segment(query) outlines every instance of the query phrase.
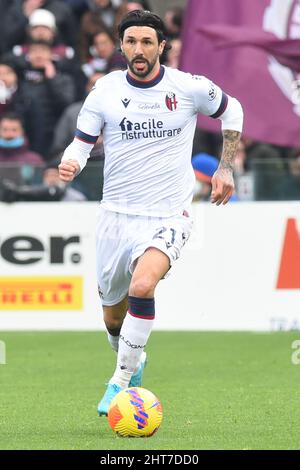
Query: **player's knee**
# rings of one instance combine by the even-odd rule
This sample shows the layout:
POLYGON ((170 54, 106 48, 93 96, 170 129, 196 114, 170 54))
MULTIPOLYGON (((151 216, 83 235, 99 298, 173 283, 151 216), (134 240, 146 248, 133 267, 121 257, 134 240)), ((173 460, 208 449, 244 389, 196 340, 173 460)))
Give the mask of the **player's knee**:
POLYGON ((107 328, 111 330, 119 329, 122 325, 124 315, 121 315, 114 311, 115 310, 111 307, 103 307, 103 316, 104 322, 107 328))
POLYGON ((129 295, 131 296, 145 298, 154 296, 155 284, 151 278, 146 278, 145 277, 141 278, 132 280, 129 290, 129 295))
POLYGON ((120 328, 121 328, 122 324, 123 321, 119 319, 114 318, 110 318, 106 316, 104 319, 104 323, 105 323, 107 329, 110 330, 116 330, 120 328))

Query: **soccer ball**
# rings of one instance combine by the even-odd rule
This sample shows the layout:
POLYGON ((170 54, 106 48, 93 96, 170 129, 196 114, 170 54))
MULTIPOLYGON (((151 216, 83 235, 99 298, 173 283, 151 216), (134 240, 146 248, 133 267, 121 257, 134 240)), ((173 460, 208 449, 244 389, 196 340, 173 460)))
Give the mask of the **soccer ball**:
POLYGON ((150 391, 144 388, 138 387, 132 387, 123 390, 115 396, 110 405, 108 412, 108 420, 111 427, 117 434, 126 437, 150 437, 159 429, 162 419, 162 407, 160 402, 156 396, 150 391))

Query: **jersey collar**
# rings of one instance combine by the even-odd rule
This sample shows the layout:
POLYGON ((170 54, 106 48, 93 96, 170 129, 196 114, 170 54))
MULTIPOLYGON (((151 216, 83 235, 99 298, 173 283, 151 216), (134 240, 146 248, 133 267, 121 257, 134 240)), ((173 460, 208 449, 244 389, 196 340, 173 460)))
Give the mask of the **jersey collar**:
POLYGON ((152 80, 148 81, 142 81, 134 79, 127 71, 126 78, 129 84, 135 87, 140 88, 148 88, 152 87, 156 85, 161 81, 163 77, 165 72, 165 68, 162 66, 160 66, 160 69, 158 74, 152 80))

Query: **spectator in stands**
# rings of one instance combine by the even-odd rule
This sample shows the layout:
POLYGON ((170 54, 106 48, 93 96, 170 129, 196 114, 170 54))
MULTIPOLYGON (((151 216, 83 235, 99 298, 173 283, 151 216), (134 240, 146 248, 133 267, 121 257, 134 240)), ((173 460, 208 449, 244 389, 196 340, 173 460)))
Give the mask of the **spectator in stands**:
POLYGON ((172 7, 168 9, 167 10, 165 14, 164 20, 167 30, 167 32, 169 40, 180 37, 184 16, 184 9, 180 7, 172 7))
POLYGON ((14 112, 18 114, 24 123, 26 136, 27 135, 29 148, 34 151, 38 151, 38 149, 41 145, 41 137, 38 131, 38 127, 40 120, 41 111, 38 101, 33 97, 24 92, 24 88, 20 82, 15 65, 8 60, 2 60, 0 63, 0 117, 9 112, 14 112))
POLYGON ((87 0, 88 5, 90 10, 90 12, 94 12, 95 14, 99 16, 100 15, 103 22, 106 28, 111 30, 112 29, 114 25, 115 15, 117 7, 116 8, 116 3, 110 0, 87 0))
POLYGON ((234 163, 234 171, 235 175, 241 175, 245 173, 246 172, 247 162, 247 158, 246 143, 244 139, 241 139, 239 143, 238 149, 234 163))
POLYGON ((77 202, 84 201, 88 198, 78 190, 73 188, 68 184, 62 182, 59 178, 57 166, 59 162, 50 162, 44 169, 42 178, 43 178, 42 184, 27 185, 20 185, 9 179, 2 180, 2 201, 12 203, 12 202, 27 201, 40 201, 55 202, 59 201, 72 202, 77 202))
POLYGON ((56 68, 52 60, 51 52, 51 48, 48 43, 40 41, 30 43, 28 53, 23 64, 24 90, 27 94, 34 97, 38 100, 41 111, 41 118, 39 124, 39 131, 42 136, 43 147, 38 151, 48 159, 52 142, 54 129, 56 123, 64 109, 73 102, 75 101, 75 87, 72 79, 69 75, 60 73, 56 68))
POLYGON ((96 34, 103 31, 107 31, 114 35, 115 27, 115 18, 120 8, 122 10, 123 6, 118 8, 111 0, 87 0, 89 10, 82 17, 79 38, 80 56, 82 64, 88 62, 90 55, 90 48, 93 43, 93 39, 96 34))
POLYGON ((72 187, 68 184, 62 182, 59 176, 58 166, 59 162, 54 160, 48 163, 48 164, 44 170, 43 175, 43 185, 49 188, 57 187, 62 190, 62 195, 60 201, 70 202, 75 201, 83 201, 87 200, 86 196, 81 192, 79 190, 72 187))
POLYGON ((63 0, 65 4, 66 3, 71 8, 74 15, 75 16, 78 28, 79 28, 80 21, 82 16, 88 9, 87 1, 85 0, 63 0))
POLYGON ((288 157, 288 165, 289 171, 288 175, 286 175, 281 183, 278 188, 279 199, 284 200, 300 200, 300 148, 294 148, 289 152, 288 157))
POLYGON ((94 36, 98 33, 103 31, 107 31, 112 34, 115 42, 117 38, 117 26, 125 14, 134 9, 150 9, 147 0, 138 0, 134 1, 130 0, 124 0, 123 2, 110 0, 87 0, 89 10, 82 16, 79 41, 80 47, 80 55, 82 63, 88 62, 89 56, 89 51, 93 41, 94 36))
MULTIPOLYGON (((58 157, 72 141, 74 137, 77 125, 77 120, 79 112, 83 104, 83 100, 82 100, 68 106, 64 111, 57 124, 55 128, 53 143, 51 153, 52 156, 58 157)), ((104 75, 100 73, 95 73, 91 75, 86 86, 86 95, 90 92, 96 81, 104 75)), ((94 152, 92 150, 92 157, 94 152)), ((102 153, 103 155, 103 148, 102 153)))
POLYGON ((0 0, 0 16, 1 20, 0 37, 0 56, 6 52, 7 48, 6 40, 8 34, 7 30, 9 29, 9 24, 7 23, 6 18, 7 14, 12 3, 11 0, 0 0))
POLYGON ((136 0, 124 0, 123 4, 121 5, 116 14, 115 18, 114 33, 117 38, 117 26, 121 21, 124 16, 131 11, 136 10, 146 10, 151 11, 149 3, 145 0, 146 1, 140 0, 142 1, 136 0))
POLYGON ((9 26, 6 33, 6 47, 9 51, 14 45, 26 43, 26 32, 30 17, 36 9, 44 9, 48 10, 54 14, 58 32, 62 42, 71 46, 75 47, 77 43, 76 36, 77 38, 76 22, 71 8, 66 4, 58 0, 12 0, 12 5, 6 15, 6 21, 9 26))
MULTIPOLYGON (((219 165, 219 161, 216 157, 209 155, 205 153, 201 153, 192 157, 192 164, 196 178, 196 182, 194 190, 194 196, 193 200, 196 201, 200 200, 203 201, 209 201, 212 187, 211 182, 213 176, 219 165)), ((230 198, 229 202, 237 201, 237 197, 235 193, 230 198)))
POLYGON ((283 158, 282 158, 280 150, 272 145, 252 142, 252 145, 247 148, 247 163, 254 176, 254 182, 255 200, 279 200, 278 187, 282 180, 282 178, 285 172, 285 167, 283 158))
POLYGON ((71 47, 59 42, 57 32, 55 16, 50 11, 43 9, 37 9, 29 16, 26 41, 21 45, 15 45, 12 50, 15 56, 20 56, 26 54, 28 50, 27 40, 32 41, 32 40, 48 42, 52 47, 52 60, 57 61, 64 59, 72 59, 75 53, 74 49, 71 47))
POLYGON ((96 34, 93 39, 93 46, 90 51, 92 56, 87 63, 83 64, 82 68, 86 76, 89 77, 97 72, 102 73, 108 73, 112 71, 122 69, 124 70, 128 67, 125 60, 121 53, 117 51, 115 45, 113 37, 108 31, 103 31, 96 34))
POLYGON ((222 134, 220 133, 209 132, 201 129, 197 126, 195 132, 194 138, 193 145, 192 155, 195 155, 199 153, 207 153, 211 155, 220 155, 220 149, 222 146, 222 134))
POLYGON ((148 1, 146 0, 128 0, 124 3, 126 3, 127 12, 129 12, 135 10, 146 10, 150 11, 150 6, 148 1))
POLYGON ((39 165, 43 164, 43 160, 40 155, 28 149, 27 141, 22 121, 20 117, 15 113, 8 113, 3 115, 0 120, 0 162, 10 164, 20 163, 21 164, 39 165))
POLYGON ((250 201, 254 200, 254 176, 252 171, 249 171, 248 152, 248 147, 251 147, 253 144, 253 140, 245 138, 241 138, 239 143, 237 152, 233 167, 236 186, 236 191, 239 201, 250 201))
MULTIPOLYGON (((29 37, 34 40, 43 40, 48 42, 54 44, 56 40, 57 33, 55 16, 49 11, 45 9, 37 9, 29 16, 28 29, 29 33, 29 37)), ((74 53, 72 48, 70 48, 73 53, 74 53)))
POLYGON ((48 43, 51 47, 52 55, 51 59, 55 64, 56 67, 60 72, 67 73, 72 76, 76 87, 76 98, 80 100, 84 93, 86 79, 81 69, 81 64, 75 54, 74 48, 60 42, 57 33, 55 16, 50 11, 43 9, 36 9, 30 16, 27 31, 27 38, 25 43, 21 45, 15 45, 12 50, 12 55, 8 54, 6 56, 17 64, 28 54, 29 43, 33 41, 43 41, 48 43))
POLYGON ((171 48, 166 51, 166 58, 164 62, 165 65, 169 67, 178 69, 179 67, 180 56, 181 54, 182 43, 181 39, 177 38, 170 40, 169 43, 170 47, 171 48))

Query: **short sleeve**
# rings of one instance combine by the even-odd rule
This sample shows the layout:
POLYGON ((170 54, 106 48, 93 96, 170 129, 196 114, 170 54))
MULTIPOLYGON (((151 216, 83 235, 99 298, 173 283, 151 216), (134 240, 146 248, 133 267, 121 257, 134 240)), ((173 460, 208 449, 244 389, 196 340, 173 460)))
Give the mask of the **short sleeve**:
POLYGON ((222 91, 220 87, 208 79, 204 76, 194 75, 190 75, 189 80, 189 89, 191 93, 195 108, 195 112, 204 114, 213 118, 217 118, 221 116, 226 109, 228 101, 227 95, 222 91))

